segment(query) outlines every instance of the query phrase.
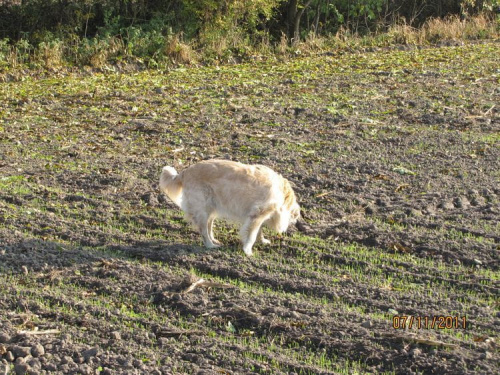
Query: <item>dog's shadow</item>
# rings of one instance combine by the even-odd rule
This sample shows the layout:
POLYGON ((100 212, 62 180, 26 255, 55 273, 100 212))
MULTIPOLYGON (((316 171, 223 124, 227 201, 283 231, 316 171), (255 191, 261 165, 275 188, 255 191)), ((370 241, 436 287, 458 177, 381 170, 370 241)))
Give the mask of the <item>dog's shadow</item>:
POLYGON ((193 256, 225 257, 239 254, 244 255, 241 249, 241 245, 236 241, 231 241, 217 249, 208 249, 200 244, 179 244, 161 240, 152 241, 136 242, 129 244, 108 244, 97 248, 80 244, 68 244, 47 240, 42 240, 34 238, 19 238, 0 245, 0 274, 36 272, 43 272, 53 269, 62 269, 91 264, 108 259, 128 259, 149 262, 158 262, 166 264, 187 264, 193 256))
POLYGON ((156 241, 139 242, 132 244, 123 244, 115 246, 110 246, 109 250, 117 253, 127 258, 156 262, 168 263, 176 263, 176 260, 188 258, 194 256, 201 256, 210 255, 215 256, 224 254, 227 255, 243 254, 240 242, 236 240, 232 240, 228 241, 218 248, 207 248, 201 244, 194 243, 192 244, 179 244, 158 240, 156 241))

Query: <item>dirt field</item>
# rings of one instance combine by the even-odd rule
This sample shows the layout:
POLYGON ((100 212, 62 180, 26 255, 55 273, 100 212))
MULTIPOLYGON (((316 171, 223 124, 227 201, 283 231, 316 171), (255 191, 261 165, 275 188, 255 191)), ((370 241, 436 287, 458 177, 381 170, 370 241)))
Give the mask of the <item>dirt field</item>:
POLYGON ((499 373, 500 134, 500 43, 492 42, 474 45, 402 50, 393 49, 323 55, 216 68, 182 68, 168 72, 114 72, 62 74, 56 71, 45 77, 4 73, 0 93, 0 373, 161 374, 228 374, 251 373, 320 374, 334 373, 443 374, 499 373), (172 203, 159 194, 157 186, 161 167, 170 164, 179 170, 200 160, 215 157, 269 165, 293 182, 306 219, 284 237, 267 233, 273 244, 255 246, 255 257, 244 257, 236 227, 219 221, 215 233, 226 246, 208 251, 172 203))

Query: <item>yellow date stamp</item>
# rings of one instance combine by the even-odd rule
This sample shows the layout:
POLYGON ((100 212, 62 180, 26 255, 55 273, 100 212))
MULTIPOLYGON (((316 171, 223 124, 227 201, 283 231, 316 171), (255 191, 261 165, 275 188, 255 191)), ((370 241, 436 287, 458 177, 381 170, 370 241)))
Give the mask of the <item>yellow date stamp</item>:
POLYGON ((444 315, 424 316, 416 316, 394 315, 392 321, 394 329, 433 329, 467 329, 467 320, 466 316, 448 316, 444 315))

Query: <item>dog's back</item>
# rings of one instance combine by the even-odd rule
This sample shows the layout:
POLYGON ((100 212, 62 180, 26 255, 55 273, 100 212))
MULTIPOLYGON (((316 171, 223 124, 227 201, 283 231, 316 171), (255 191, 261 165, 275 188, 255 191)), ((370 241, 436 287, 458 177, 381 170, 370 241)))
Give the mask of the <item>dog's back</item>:
POLYGON ((194 165, 184 171, 182 178, 184 197, 195 204, 199 204, 203 201, 217 212, 217 216, 241 222, 253 211, 260 207, 279 204, 279 191, 275 188, 276 180, 281 177, 269 168, 262 166, 245 165, 237 162, 222 160, 209 160, 194 165))

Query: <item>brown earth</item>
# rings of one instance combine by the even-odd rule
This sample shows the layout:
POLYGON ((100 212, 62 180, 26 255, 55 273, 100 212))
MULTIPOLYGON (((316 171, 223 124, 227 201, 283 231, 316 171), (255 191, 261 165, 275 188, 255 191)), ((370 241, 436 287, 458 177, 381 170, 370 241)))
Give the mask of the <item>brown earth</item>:
POLYGON ((499 44, 493 42, 469 46, 331 54, 281 62, 265 62, 227 67, 181 69, 169 72, 71 74, 4 83, 0 91, 0 290, 0 372, 13 373, 149 374, 172 373, 367 373, 482 374, 499 372, 498 332, 499 328, 500 156, 500 95, 499 44), (225 248, 205 251, 197 234, 183 221, 181 212, 156 190, 161 166, 168 164, 180 169, 197 161, 214 157, 269 165, 292 181, 304 213, 304 220, 286 236, 269 235, 272 245, 256 245, 256 257, 245 257, 238 242, 236 227, 220 222, 215 231, 225 248), (393 329, 393 316, 412 316, 413 328, 393 329), (448 330, 430 326, 434 316, 450 317, 448 330))

